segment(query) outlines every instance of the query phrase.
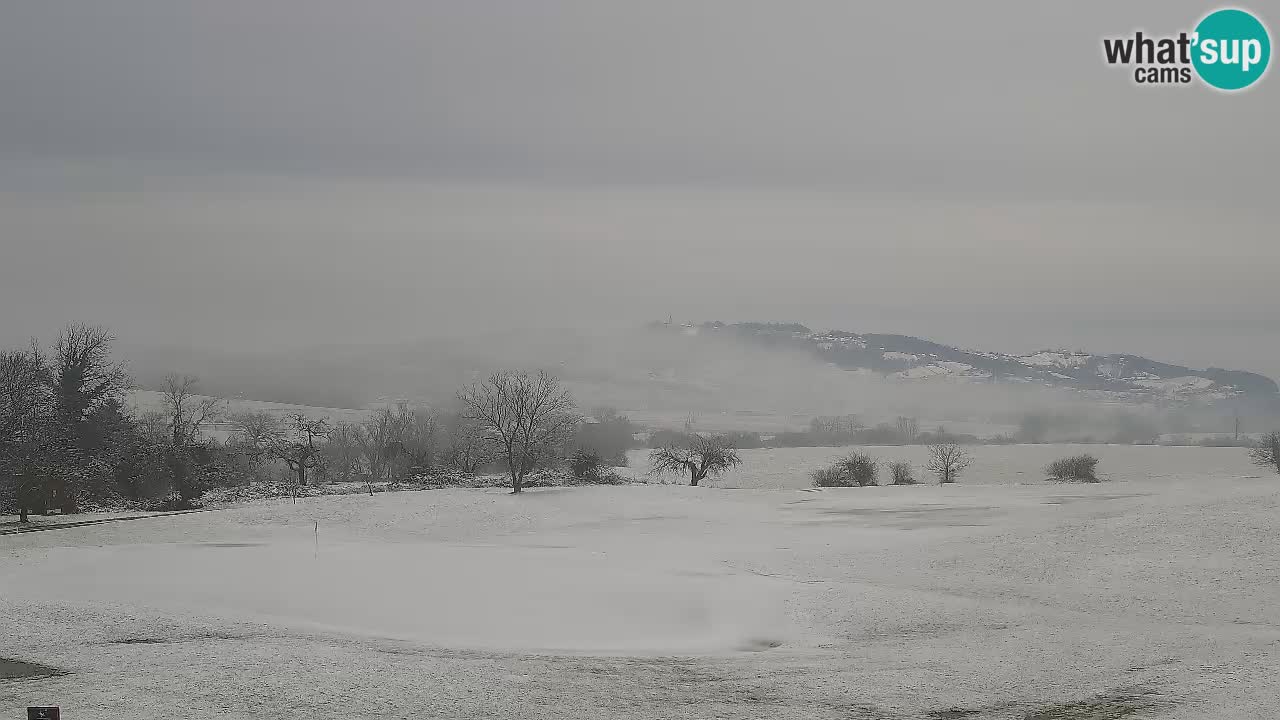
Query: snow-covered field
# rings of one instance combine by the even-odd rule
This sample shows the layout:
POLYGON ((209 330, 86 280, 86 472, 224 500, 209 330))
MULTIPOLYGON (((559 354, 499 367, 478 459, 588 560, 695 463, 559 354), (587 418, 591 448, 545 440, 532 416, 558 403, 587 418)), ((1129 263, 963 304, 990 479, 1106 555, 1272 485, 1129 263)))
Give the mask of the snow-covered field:
MULTIPOLYGON (((973 463, 960 477, 965 485, 1012 484, 1043 484, 1045 467, 1056 458, 1087 453, 1099 458, 1099 476, 1111 480, 1174 480, 1221 479, 1260 475, 1261 469, 1251 464, 1246 451, 1239 448, 1221 448, 1086 444, 992 445, 965 446, 973 463)), ((926 446, 869 446, 826 448, 789 448, 740 450, 743 465, 712 481, 716 486, 738 488, 800 488, 812 485, 808 474, 854 451, 864 452, 882 461, 881 482, 888 482, 883 466, 896 461, 904 461, 913 465, 919 482, 937 481, 924 470, 929 454, 926 446)), ((649 471, 648 450, 633 450, 628 454, 629 466, 626 472, 637 479, 645 479, 649 471)))
MULTIPOLYGON (((20 717, 26 704, 61 704, 66 718, 178 717, 309 718, 1258 718, 1274 716, 1280 685, 1280 478, 1262 473, 1236 449, 1090 446, 1112 482, 1087 486, 1044 483, 1038 471, 1048 460, 1080 449, 1060 446, 974 447, 975 464, 958 485, 804 491, 805 471, 846 450, 747 451, 745 467, 712 488, 663 485, 544 489, 516 497, 494 490, 448 490, 266 502, 207 512, 0 537, 0 657, 60 668, 62 675, 0 681, 0 717, 20 717)), ((921 460, 917 448, 875 448, 880 458, 921 460)))

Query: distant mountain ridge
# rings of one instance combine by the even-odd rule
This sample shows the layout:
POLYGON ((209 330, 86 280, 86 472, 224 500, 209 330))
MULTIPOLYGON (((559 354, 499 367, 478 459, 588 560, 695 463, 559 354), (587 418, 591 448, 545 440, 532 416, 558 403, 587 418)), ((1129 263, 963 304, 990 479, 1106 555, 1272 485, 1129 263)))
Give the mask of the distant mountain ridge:
POLYGON ((709 334, 733 336, 755 343, 807 348, 821 359, 845 370, 869 372, 906 381, 950 380, 954 381, 1034 383, 1073 390, 1116 401, 1170 403, 1237 401, 1280 409, 1280 388, 1273 379, 1253 372, 1218 368, 1196 369, 1157 361, 1131 354, 1096 354, 1064 350, 1044 350, 1024 355, 966 350, 910 336, 889 334, 863 334, 835 330, 818 332, 796 323, 708 323, 674 326, 660 322, 654 325, 694 335, 709 334))

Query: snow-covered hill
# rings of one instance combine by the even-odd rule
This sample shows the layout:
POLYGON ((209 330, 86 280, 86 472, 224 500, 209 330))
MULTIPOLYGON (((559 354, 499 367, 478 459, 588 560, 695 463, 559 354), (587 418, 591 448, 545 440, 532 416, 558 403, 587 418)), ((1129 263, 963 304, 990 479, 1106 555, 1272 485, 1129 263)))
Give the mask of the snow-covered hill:
POLYGON ((1069 389, 1103 399, 1131 402, 1184 403, 1192 402, 1210 404, 1228 400, 1280 407, 1280 393, 1274 380, 1255 373, 1217 368, 1195 369, 1128 354, 1096 354, 1064 350, 1045 350, 1023 355, 960 349, 909 336, 885 334, 863 334, 833 330, 818 333, 800 324, 749 323, 731 324, 714 322, 673 328, 687 335, 713 335, 735 337, 757 343, 807 347, 821 359, 843 369, 873 373, 905 381, 946 381, 1028 383, 1069 389))

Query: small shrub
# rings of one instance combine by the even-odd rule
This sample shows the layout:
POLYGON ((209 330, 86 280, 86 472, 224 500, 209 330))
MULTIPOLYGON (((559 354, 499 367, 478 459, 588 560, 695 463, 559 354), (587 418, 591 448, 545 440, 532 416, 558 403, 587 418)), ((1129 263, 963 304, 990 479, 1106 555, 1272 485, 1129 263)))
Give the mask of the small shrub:
POLYGON ((905 462, 894 462, 889 465, 893 485, 908 485, 916 483, 911 465, 905 462))
POLYGON ((1090 455, 1084 454, 1076 456, 1061 458, 1049 464, 1046 471, 1050 479, 1059 481, 1100 483, 1095 471, 1099 459, 1090 455))
POLYGON ((849 487, 853 485, 844 475, 841 469, 835 466, 831 466, 810 472, 810 476, 815 487, 849 487))
POLYGON ((631 481, 625 476, 613 471, 608 471, 597 476, 590 484, 603 485, 629 485, 631 481))
POLYGON ((814 471, 810 475, 816 487, 864 487, 877 485, 878 464, 876 460, 865 453, 857 452, 844 457, 829 467, 814 471))
POLYGON ((600 455, 594 451, 578 450, 569 460, 568 465, 574 480, 580 482, 590 482, 600 477, 604 462, 600 455))
POLYGON ((1280 432, 1268 432, 1249 450, 1252 462, 1260 466, 1272 468, 1280 473, 1280 432))
POLYGON ((571 487, 593 485, 624 485, 630 482, 628 478, 609 469, 602 468, 597 472, 590 472, 579 475, 570 470, 546 468, 534 471, 527 476, 524 483, 524 487, 571 487))

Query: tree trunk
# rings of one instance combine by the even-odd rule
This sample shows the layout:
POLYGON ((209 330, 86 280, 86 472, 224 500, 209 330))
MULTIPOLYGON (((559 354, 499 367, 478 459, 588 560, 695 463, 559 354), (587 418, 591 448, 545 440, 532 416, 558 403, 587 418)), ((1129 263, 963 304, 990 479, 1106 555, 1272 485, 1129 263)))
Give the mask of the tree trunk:
POLYGON ((690 463, 691 481, 690 485, 695 487, 699 485, 700 481, 704 479, 707 473, 706 469, 700 468, 690 463))
POLYGON ((23 466, 22 472, 18 475, 17 498, 17 502, 19 507, 20 523, 29 523, 28 509, 31 504, 30 499, 33 483, 33 472, 31 460, 27 459, 23 466))
POLYGON ((179 455, 178 451, 174 451, 170 461, 171 463, 171 470, 173 491, 178 493, 180 497, 185 499, 190 497, 187 485, 187 470, 185 460, 179 455))

